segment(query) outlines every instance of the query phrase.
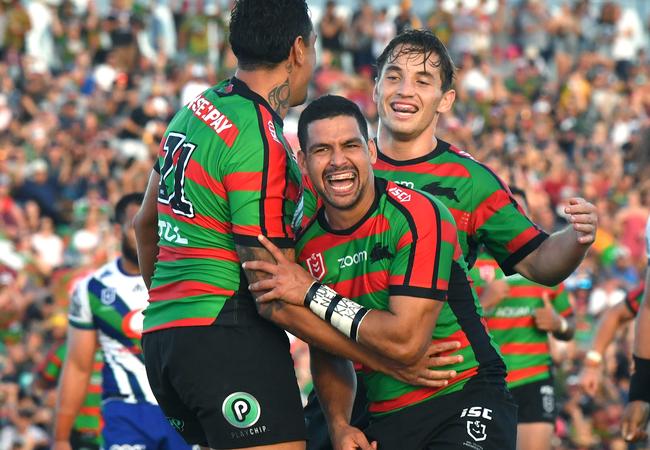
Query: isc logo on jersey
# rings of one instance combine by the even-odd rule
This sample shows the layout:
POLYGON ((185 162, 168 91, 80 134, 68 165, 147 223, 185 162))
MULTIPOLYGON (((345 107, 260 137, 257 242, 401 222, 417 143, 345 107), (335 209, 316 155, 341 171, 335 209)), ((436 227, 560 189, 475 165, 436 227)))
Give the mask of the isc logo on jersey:
POLYGON ((394 187, 388 190, 388 192, 401 203, 409 202, 411 199, 411 194, 398 187, 394 187))
POLYGON ((344 268, 359 264, 361 262, 367 260, 367 251, 362 251, 351 255, 347 255, 341 258, 336 259, 339 263, 339 268, 343 269, 344 268))

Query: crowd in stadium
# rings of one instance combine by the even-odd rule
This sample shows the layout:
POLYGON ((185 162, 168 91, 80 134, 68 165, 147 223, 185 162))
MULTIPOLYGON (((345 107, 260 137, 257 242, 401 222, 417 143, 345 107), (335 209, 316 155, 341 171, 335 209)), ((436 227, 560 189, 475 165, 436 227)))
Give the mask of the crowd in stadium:
MULTIPOLYGON (((549 233, 566 226, 566 198, 580 196, 597 206, 599 221, 597 239, 577 271, 564 282, 575 314, 576 333, 572 342, 552 342, 559 413, 553 447, 559 449, 626 449, 619 432, 629 384, 632 327, 624 325, 603 356, 602 386, 590 394, 580 385, 584 362, 600 317, 642 282, 647 264, 644 229, 650 212, 650 28, 650 18, 612 2, 577 0, 552 9, 541 0, 479 1, 470 8, 461 1, 448 10, 446 1, 434 1, 429 15, 418 17, 407 0, 389 9, 374 8, 371 2, 340 0, 312 10, 318 39, 318 63, 310 88, 310 99, 328 93, 342 95, 360 105, 374 135, 378 115, 373 97, 376 57, 396 34, 408 28, 430 28, 447 46, 458 69, 455 82, 456 104, 438 123, 438 136, 483 161, 508 183, 521 188, 527 195, 531 219, 549 233)), ((113 207, 123 194, 144 191, 167 123, 174 112, 208 87, 234 72, 236 61, 228 45, 228 5, 205 4, 202 0, 177 2, 113 0, 108 11, 100 11, 92 0, 3 0, 0 11, 0 450, 50 448, 56 380, 47 368, 61 358, 55 352, 65 340, 68 302, 74 282, 120 253, 120 240, 111 224, 113 207)), ((295 369, 306 396, 311 387, 307 347, 294 340, 295 369)), ((299 108, 292 109, 285 121, 285 133, 296 149, 299 108)))

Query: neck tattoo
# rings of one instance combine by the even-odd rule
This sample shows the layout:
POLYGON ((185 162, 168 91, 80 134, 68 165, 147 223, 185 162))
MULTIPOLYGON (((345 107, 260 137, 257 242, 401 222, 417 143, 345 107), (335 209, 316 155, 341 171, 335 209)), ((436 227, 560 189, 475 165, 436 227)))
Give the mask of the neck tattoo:
POLYGON ((268 95, 268 99, 269 103, 274 110, 283 118, 289 108, 289 101, 290 93, 289 80, 287 79, 281 84, 275 87, 270 91, 268 95))

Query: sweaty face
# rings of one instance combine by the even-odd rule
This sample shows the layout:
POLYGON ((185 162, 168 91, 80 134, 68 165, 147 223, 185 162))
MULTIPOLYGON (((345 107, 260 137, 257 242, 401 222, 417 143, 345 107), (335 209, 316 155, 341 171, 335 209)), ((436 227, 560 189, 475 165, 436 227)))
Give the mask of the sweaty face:
POLYGON ((366 210, 366 203, 372 203, 373 195, 373 185, 371 171, 371 165, 376 161, 376 150, 373 142, 368 143, 363 136, 355 118, 351 116, 338 116, 332 118, 317 120, 309 124, 308 131, 307 147, 300 156, 301 163, 309 176, 319 196, 331 207, 342 210, 351 210, 357 207, 365 208, 362 213, 366 210))
POLYGON ((424 61, 424 54, 420 51, 407 52, 400 54, 403 47, 397 47, 393 53, 397 58, 390 58, 382 69, 375 87, 374 96, 382 126, 389 130, 394 137, 400 140, 409 140, 414 139, 426 132, 435 133, 436 115, 447 111, 451 108, 456 93, 452 90, 443 93, 441 89, 440 69, 436 66, 438 62, 438 55, 432 54, 424 61))

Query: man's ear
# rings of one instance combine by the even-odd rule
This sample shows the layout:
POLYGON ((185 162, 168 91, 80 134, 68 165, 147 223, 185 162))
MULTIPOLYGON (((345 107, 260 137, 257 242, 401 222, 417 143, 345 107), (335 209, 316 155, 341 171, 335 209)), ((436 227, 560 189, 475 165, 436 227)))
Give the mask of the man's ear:
POLYGON ((302 36, 297 36, 293 43, 291 47, 289 58, 291 63, 300 66, 304 64, 306 52, 306 46, 307 44, 304 40, 302 36))
POLYGON ((444 93, 441 99, 437 109, 437 113, 445 113, 451 110, 455 99, 456 93, 454 89, 450 89, 444 93))

